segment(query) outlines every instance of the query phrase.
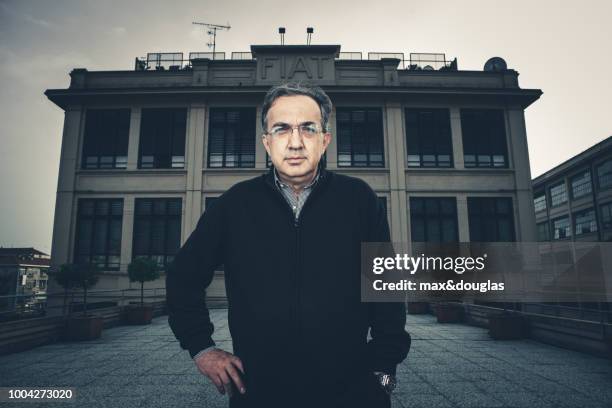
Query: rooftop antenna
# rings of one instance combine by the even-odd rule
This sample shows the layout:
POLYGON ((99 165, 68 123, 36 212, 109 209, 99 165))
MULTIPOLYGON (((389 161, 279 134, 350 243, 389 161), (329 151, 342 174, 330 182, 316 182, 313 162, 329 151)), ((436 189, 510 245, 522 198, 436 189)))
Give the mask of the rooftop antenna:
POLYGON ((279 27, 278 30, 279 35, 280 33, 281 45, 284 45, 284 36, 286 31, 285 27, 279 27))
POLYGON ((306 29, 307 35, 307 45, 310 45, 311 43, 311 38, 314 31, 313 27, 307 27, 307 31, 306 29))
POLYGON ((213 59, 216 59, 216 34, 217 30, 230 30, 231 27, 228 21, 227 25, 220 25, 202 22, 191 22, 195 25, 200 25, 204 26, 208 28, 208 35, 212 36, 212 41, 207 43, 208 48, 212 47, 213 51, 213 59))

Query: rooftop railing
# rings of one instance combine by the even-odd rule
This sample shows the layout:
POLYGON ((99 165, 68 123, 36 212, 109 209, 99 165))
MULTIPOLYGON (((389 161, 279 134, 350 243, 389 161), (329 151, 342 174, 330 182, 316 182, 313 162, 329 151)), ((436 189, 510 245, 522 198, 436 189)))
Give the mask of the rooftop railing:
MULTIPOLYGON (((184 60, 183 53, 148 53, 145 57, 135 58, 135 71, 147 71, 151 70, 160 71, 175 71, 191 69, 193 60, 198 59, 225 60, 226 56, 225 52, 190 52, 188 58, 184 60)), ((369 52, 367 55, 367 60, 380 60, 386 58, 398 59, 400 61, 398 68, 403 70, 416 71, 458 71, 457 58, 450 60, 446 60, 445 54, 437 53, 410 53, 407 59, 404 53, 376 52, 369 52)), ((363 56, 362 52, 340 52, 336 60, 363 60, 363 56)), ((251 52, 231 52, 231 60, 255 60, 251 52)))

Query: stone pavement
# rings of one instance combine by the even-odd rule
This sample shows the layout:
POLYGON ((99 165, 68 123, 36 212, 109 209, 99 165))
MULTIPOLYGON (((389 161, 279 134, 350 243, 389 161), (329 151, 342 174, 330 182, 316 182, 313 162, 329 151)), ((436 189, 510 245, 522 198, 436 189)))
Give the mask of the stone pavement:
MULTIPOLYGON (((612 361, 550 346, 527 340, 502 342, 490 340, 485 329, 461 325, 443 325, 436 323, 433 316, 409 316, 406 327, 414 339, 408 359, 398 369, 398 387, 393 397, 393 408, 432 407, 495 407, 552 407, 612 407, 612 361)), ((181 407, 216 408, 227 407, 227 400, 197 370, 186 351, 182 351, 170 330, 165 316, 154 319, 151 326, 123 326, 105 330, 100 340, 86 343, 60 343, 41 347, 25 352, 0 357, 0 386, 39 387, 72 387, 76 389, 77 399, 73 402, 21 403, 5 403, 0 406, 25 408, 36 407, 181 407)), ((211 310, 211 317, 216 326, 215 340, 221 348, 232 351, 226 320, 227 310, 211 310)))

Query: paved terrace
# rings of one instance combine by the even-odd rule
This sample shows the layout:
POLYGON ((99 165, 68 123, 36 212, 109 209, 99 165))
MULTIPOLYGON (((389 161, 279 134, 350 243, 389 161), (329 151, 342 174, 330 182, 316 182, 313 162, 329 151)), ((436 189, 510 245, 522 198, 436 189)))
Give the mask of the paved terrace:
MULTIPOLYGON (((502 342, 490 340, 485 329, 461 325, 440 325, 431 315, 418 316, 408 315, 407 328, 413 337, 413 345, 408 358, 398 369, 399 384, 393 399, 393 408, 424 407, 589 407, 612 407, 612 361, 554 347, 527 340, 502 342)), ((165 316, 154 319, 151 326, 123 326, 105 330, 100 340, 87 343, 60 343, 41 347, 25 352, 0 357, 0 386, 34 386, 75 387, 78 401, 55 403, 15 403, 2 405, 24 408, 37 406, 52 407, 189 407, 208 408, 227 407, 227 401, 198 371, 186 352, 181 350, 171 332, 165 316)), ((216 327, 215 339, 221 348, 232 351, 226 320, 226 310, 212 310, 211 315, 216 327)))

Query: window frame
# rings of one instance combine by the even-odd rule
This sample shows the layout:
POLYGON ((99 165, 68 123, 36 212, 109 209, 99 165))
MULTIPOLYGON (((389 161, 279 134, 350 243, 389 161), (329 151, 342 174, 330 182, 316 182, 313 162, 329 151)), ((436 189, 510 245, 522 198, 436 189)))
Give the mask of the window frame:
POLYGON ((149 170, 165 169, 182 170, 186 169, 186 149, 189 113, 187 107, 150 107, 152 108, 142 108, 141 113, 140 132, 138 154, 138 169, 149 170), (164 127, 160 123, 164 124, 170 130, 170 134, 166 135, 162 133, 164 127), (152 139, 147 139, 148 129, 149 125, 153 132, 152 139), (165 115, 170 115, 169 123, 163 123, 161 119, 169 119, 162 116, 165 115), (182 166, 174 165, 174 157, 183 159, 177 159, 177 163, 182 163, 182 166), (153 157, 150 165, 148 160, 143 160, 144 157, 153 157), (152 124, 146 123, 150 116, 153 120, 152 124), (145 154, 144 150, 150 150, 152 154, 145 154), (184 124, 177 124, 177 120, 181 123, 184 116, 184 124), (145 146, 149 144, 152 146, 145 146))
POLYGON ((121 248, 123 237, 123 224, 124 198, 79 198, 77 201, 77 207, 76 222, 73 247, 74 251, 72 258, 74 263, 92 263, 105 270, 114 271, 119 270, 121 265, 121 248), (101 221, 105 222, 105 228, 104 251, 101 253, 96 253, 95 247, 96 243, 96 225, 101 221), (91 225, 88 250, 87 254, 84 254, 82 246, 84 241, 81 230, 83 223, 88 221, 91 225), (119 227, 119 234, 116 253, 111 252, 112 230, 113 223, 118 223, 119 227), (105 201, 108 205, 108 210, 106 214, 99 214, 98 209, 105 201), (113 214, 113 203, 120 203, 121 214, 113 214), (93 208, 91 214, 84 214, 86 203, 92 203, 93 208), (94 262, 94 257, 104 257, 104 263, 94 262), (118 258, 116 263, 108 263, 111 256, 118 258), (87 256, 89 259, 85 261, 81 260, 82 255, 87 256))
POLYGON ((461 108, 460 113, 462 136, 464 167, 469 168, 506 169, 510 167, 510 158, 508 144, 508 136, 506 128, 506 114, 504 109, 492 108, 461 108), (495 165, 495 156, 502 156, 504 161, 502 165, 495 165), (489 157, 488 165, 484 162, 481 164, 480 160, 484 155, 489 157), (472 161, 467 159, 468 156, 474 156, 473 165, 472 161), (473 124, 469 121, 471 116, 475 116, 473 124), (492 134, 497 134, 500 132, 496 139, 490 136, 492 134), (485 147, 488 147, 488 152, 484 151, 485 147), (481 122, 478 128, 475 125, 481 122), (499 119, 499 123, 493 123, 499 119))
POLYGON ((208 108, 207 149, 207 160, 206 165, 208 169, 225 168, 255 168, 256 156, 257 122, 257 108, 251 106, 231 107, 217 106, 208 108), (219 153, 213 153, 213 127, 218 126, 223 127, 223 136, 221 140, 223 146, 221 154, 221 166, 211 165, 213 154, 217 155, 219 153), (234 139, 241 142, 235 143, 235 147, 232 154, 228 149, 228 138, 225 136, 230 132, 235 132, 240 135, 234 139), (228 114, 232 112, 238 112, 239 119, 236 126, 232 129, 231 124, 228 120, 228 114), (217 122, 213 121, 213 116, 219 113, 223 113, 224 118, 224 122, 217 122), (237 165, 228 166, 227 163, 229 155, 239 158, 233 162, 237 165), (242 158, 244 156, 252 156, 252 162, 242 158), (251 154, 244 153, 248 147, 250 151, 252 146, 252 150, 251 154), (251 135, 249 143, 248 133, 251 135))
POLYGON ((410 217, 411 227, 410 236, 411 242, 441 242, 445 243, 452 242, 459 242, 459 227, 458 220, 457 201, 456 197, 445 196, 443 197, 430 196, 424 197, 417 196, 415 197, 409 197, 410 209, 410 217), (454 237, 450 240, 444 240, 444 221, 451 221, 454 226, 454 237), (429 234, 430 230, 430 223, 436 222, 438 226, 438 236, 442 239, 438 241, 434 240, 430 240, 429 234), (423 241, 415 239, 416 229, 415 230, 416 221, 423 221, 423 241), (447 214, 442 211, 443 202, 449 203, 453 211, 447 214), (433 213, 428 213, 429 205, 435 201, 437 210, 433 213), (415 211, 417 202, 422 202, 422 206, 423 210, 422 214, 415 211))
POLYGON ((131 116, 131 108, 87 108, 85 112, 85 123, 83 131, 83 142, 81 150, 81 164, 80 168, 84 170, 122 170, 127 168, 127 162, 131 116), (106 157, 112 158, 108 166, 103 166, 102 159, 106 157), (111 145, 112 154, 104 154, 104 149, 111 145), (96 157, 95 165, 88 163, 90 158, 96 157), (107 132, 112 134, 109 138, 107 132))
POLYGON ((163 262, 157 264, 161 269, 165 269, 174 258, 181 246, 181 241, 183 214, 183 199, 180 197, 137 197, 134 201, 133 236, 132 237, 132 259, 141 258, 146 258, 155 260, 156 255, 163 258, 163 262), (151 227, 154 221, 159 221, 160 217, 163 221, 164 226, 163 249, 163 254, 153 254, 153 230, 151 227), (137 251, 137 240, 139 235, 137 225, 138 222, 149 222, 148 247, 146 251, 137 251), (176 247, 176 252, 173 253, 168 251, 169 229, 169 221, 178 221, 178 243, 176 247), (139 204, 146 201, 151 201, 151 214, 138 214, 139 208, 139 204), (169 213, 170 201, 179 202, 178 214, 173 214, 169 213), (165 202, 165 207, 164 214, 155 214, 155 205, 160 202, 165 202))
POLYGON ((512 197, 489 197, 474 196, 467 197, 468 219, 470 242, 516 242, 517 237, 515 221, 514 204, 512 197), (486 233, 487 222, 492 220, 494 221, 495 229, 495 240, 475 240, 474 237, 477 228, 475 228, 477 220, 480 227, 478 230, 478 237, 483 236, 486 238, 487 232, 486 233), (500 235, 500 222, 504 220, 507 221, 510 228, 511 235, 509 240, 501 240, 500 235), (508 204, 509 211, 507 214, 499 212, 500 202, 508 204), (494 211, 489 213, 485 207, 485 203, 490 203, 493 202, 494 211), (472 218, 476 215, 480 217, 479 219, 472 218), (474 205, 478 202, 478 206, 474 205))
POLYGON ((419 108, 405 107, 404 112, 407 168, 454 168, 452 132, 449 108, 419 108), (426 130, 426 115, 431 115, 431 128, 426 130), (445 165, 441 164, 440 156, 449 156, 448 164, 445 165), (424 159, 425 155, 434 157, 432 166, 427 164, 432 162, 424 159), (411 156, 418 156, 418 164, 413 165, 414 161, 411 161, 411 156), (415 123, 415 133, 411 132, 412 123, 415 123), (414 115, 414 121, 409 116, 414 115), (413 147, 416 151, 410 151, 413 147))
POLYGON ((383 110, 379 107, 358 107, 342 106, 336 108, 335 116, 336 124, 337 164, 338 168, 385 168, 386 164, 385 155, 385 139, 383 110), (366 148, 364 153, 356 153, 354 148, 355 144, 354 139, 356 138, 354 130, 357 125, 353 118, 356 112, 364 111, 364 122, 368 132, 376 128, 376 132, 370 133, 370 136, 364 136, 363 144, 366 148), (342 145, 350 146, 350 164, 344 164, 344 160, 341 160, 341 155, 346 155, 341 148, 342 145), (371 151, 374 144, 380 149, 381 160, 373 163, 371 156, 376 153, 371 151), (366 159, 365 164, 356 164, 356 154, 365 155, 366 159), (348 123, 340 120, 339 116, 348 111, 349 119, 348 123), (368 117, 371 112, 378 118, 370 124, 368 117), (349 135, 344 135, 345 129, 342 129, 343 126, 350 126, 349 135), (371 142, 370 137, 376 137, 375 143, 371 142), (341 139, 346 137, 351 139, 347 142, 341 139))

